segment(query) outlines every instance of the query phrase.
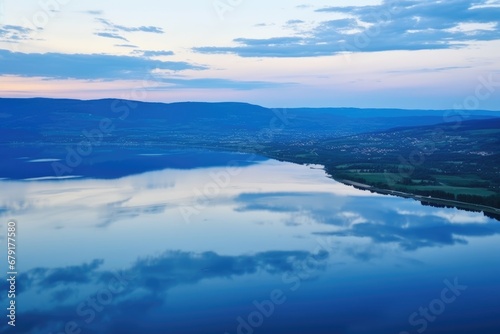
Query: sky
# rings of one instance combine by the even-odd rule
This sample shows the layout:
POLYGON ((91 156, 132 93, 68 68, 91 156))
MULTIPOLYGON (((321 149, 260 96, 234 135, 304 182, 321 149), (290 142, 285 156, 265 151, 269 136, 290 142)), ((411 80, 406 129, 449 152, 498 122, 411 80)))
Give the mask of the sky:
POLYGON ((430 109, 479 109, 500 110, 500 0, 462 1, 376 0, 188 0, 99 1, 95 0, 0 0, 0 97, 56 97, 85 99, 114 98, 166 102, 191 101, 233 101, 253 103, 268 107, 344 107, 430 109))

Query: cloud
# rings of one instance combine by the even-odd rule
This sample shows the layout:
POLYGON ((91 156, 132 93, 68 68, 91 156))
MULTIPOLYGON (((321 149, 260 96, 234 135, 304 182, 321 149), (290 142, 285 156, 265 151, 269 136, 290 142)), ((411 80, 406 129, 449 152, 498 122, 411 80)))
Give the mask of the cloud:
MULTIPOLYGON (((471 215, 464 214, 457 210, 457 214, 450 214, 444 215, 442 211, 424 211, 420 213, 410 213, 402 211, 398 209, 386 209, 384 216, 378 219, 369 213, 370 220, 350 226, 339 231, 334 232, 318 233, 324 235, 347 236, 352 236, 360 238, 370 238, 373 242, 382 244, 389 243, 393 243, 398 245, 405 250, 414 250, 425 247, 437 247, 448 246, 456 244, 467 244, 466 237, 491 236, 500 234, 500 227, 497 223, 492 221, 488 222, 484 217, 478 217, 477 214, 471 215)), ((374 206, 373 211, 381 209, 374 206)))
MULTIPOLYGON (((313 256, 325 259, 329 256, 325 251, 318 254, 302 251, 270 251, 253 254, 233 256, 220 255, 211 251, 200 253, 177 251, 167 251, 162 254, 139 259, 122 273, 127 277, 134 278, 129 290, 137 290, 144 289, 154 294, 162 294, 178 285, 194 284, 202 280, 214 278, 231 278, 256 273, 261 271, 276 275, 297 270, 303 267, 303 263, 307 262, 311 269, 323 269, 324 265, 320 263, 313 264, 308 260, 313 256)), ((114 272, 99 269, 105 261, 97 259, 89 263, 84 263, 80 265, 56 268, 34 268, 19 276, 19 280, 23 285, 23 292, 32 289, 45 291, 58 288, 64 285, 107 284, 114 276, 114 272)), ((1 284, 6 286, 7 282, 1 284)))
POLYGON ((53 292, 52 297, 52 302, 61 303, 65 302, 67 300, 75 294, 75 289, 67 288, 63 288, 65 289, 58 290, 53 292))
POLYGON ((264 27, 273 26, 276 24, 272 23, 257 23, 259 24, 255 24, 254 27, 264 27))
MULTIPOLYGON (((124 56, 97 54, 73 54, 51 53, 40 54, 36 53, 29 54, 4 50, 0 50, 0 75, 12 75, 24 77, 39 77, 52 79, 103 80, 111 81, 116 80, 148 80, 149 85, 143 89, 153 91, 160 91, 184 88, 193 89, 221 89, 244 90, 262 89, 293 85, 295 83, 288 83, 257 81, 241 81, 218 78, 185 78, 171 73, 167 74, 165 72, 189 70, 206 70, 206 66, 190 64, 186 62, 164 61, 138 56, 124 56), (155 69, 164 73, 154 73, 155 69)), ((152 52, 144 51, 146 55, 161 54, 170 55, 169 51, 152 52)))
POLYGON ((83 13, 96 16, 104 14, 102 10, 86 10, 88 11, 84 11, 83 13))
POLYGON ((31 32, 31 29, 20 26, 12 25, 5 25, 0 28, 0 31, 14 31, 20 33, 27 33, 31 32))
POLYGON ((424 68, 417 69, 397 70, 386 71, 388 72, 386 73, 396 74, 400 74, 421 73, 432 73, 450 71, 462 69, 467 69, 472 67, 470 66, 448 66, 444 67, 424 68))
POLYGON ((167 51, 161 50, 157 51, 147 50, 137 50, 133 52, 135 53, 133 54, 139 54, 143 56, 144 57, 151 58, 149 57, 165 56, 169 56, 174 55, 174 52, 172 51, 167 51))
POLYGON ((450 71, 458 70, 462 69, 471 68, 471 66, 444 66, 446 67, 441 67, 421 68, 413 70, 401 70, 387 71, 387 73, 432 73, 450 71))
MULTIPOLYGON (((138 259, 132 265, 118 273, 107 270, 99 269, 103 261, 95 260, 89 264, 85 263, 77 266, 54 268, 36 268, 20 275, 19 282, 23 287, 23 291, 18 294, 26 298, 36 298, 41 301, 47 296, 50 301, 30 309, 29 304, 19 312, 19 316, 23 321, 16 324, 20 333, 58 333, 68 321, 75 321, 89 333, 137 333, 141 331, 128 326, 127 322, 132 320, 130 325, 137 326, 137 310, 141 311, 141 319, 154 318, 154 314, 165 305, 169 297, 169 291, 179 286, 193 285, 210 279, 227 280, 259 273, 265 273, 273 275, 306 273, 312 278, 314 273, 324 270, 329 256, 327 252, 312 253, 304 251, 270 251, 253 254, 247 254, 231 256, 210 252, 199 253, 179 251, 167 251, 161 254, 138 259), (118 292, 113 294, 111 302, 106 304, 106 316, 96 316, 92 322, 85 322, 86 317, 77 317, 76 311, 80 305, 90 305, 85 302, 100 291, 108 291, 111 283, 118 292), (111 323, 108 319, 121 319, 111 323), (116 281, 118 275, 120 280, 116 281)), ((150 327, 153 333, 165 332, 165 326, 150 327)), ((0 300, 7 298, 6 294, 0 296, 0 300)), ((7 286, 7 280, 1 287, 7 286)), ((4 325, 0 325, 0 330, 4 329, 4 325)))
POLYGON ((0 27, 0 42, 7 42, 16 43, 20 41, 27 40, 31 39, 30 35, 32 31, 31 29, 25 27, 14 25, 4 25, 0 27))
POLYGON ((332 13, 344 15, 346 18, 324 21, 308 31, 301 31, 292 36, 283 36, 261 39, 238 38, 234 40, 238 45, 223 47, 204 46, 193 48, 195 52, 211 54, 236 54, 242 57, 309 57, 333 55, 345 52, 370 52, 400 50, 423 50, 461 48, 467 46, 472 41, 488 41, 500 39, 500 7, 483 7, 488 2, 484 0, 473 3, 464 0, 432 2, 412 0, 402 1, 385 1, 381 5, 365 6, 327 7, 315 11, 326 14, 332 13), (465 30, 460 28, 465 24, 486 24, 490 26, 489 30, 483 26, 465 30))
POLYGON ((206 67, 197 65, 193 65, 186 62, 180 62, 153 60, 139 57, 96 54, 30 53, 13 52, 6 50, 0 50, 0 75, 14 75, 26 77, 41 77, 59 79, 107 80, 140 79, 144 79, 154 69, 175 71, 190 70, 199 70, 206 69, 206 67))
POLYGON ((163 204, 159 205, 154 205, 134 207, 119 207, 120 203, 117 204, 111 204, 108 209, 105 213, 97 227, 107 227, 113 223, 120 220, 133 218, 147 215, 163 213, 169 206, 163 204))
POLYGON ((134 48, 135 48, 139 47, 137 45, 129 44, 115 44, 116 47, 134 48))
POLYGON ((353 225, 352 228, 337 232, 322 233, 328 235, 343 236, 368 237, 377 243, 395 243, 405 250, 415 250, 424 247, 432 247, 467 243, 463 237, 480 236, 492 236, 500 233, 500 229, 494 225, 489 226, 475 223, 465 223, 460 225, 445 223, 436 217, 427 216, 420 219, 416 219, 410 224, 406 223, 401 217, 397 220, 398 224, 380 224, 380 222, 370 222, 353 225))
POLYGON ((359 207, 358 202, 348 200, 344 197, 337 197, 331 194, 315 193, 247 193, 239 196, 236 201, 239 205, 237 211, 264 211, 284 213, 290 213, 291 220, 286 223, 290 226, 297 226, 296 220, 300 215, 308 217, 317 223, 335 226, 339 230, 332 232, 321 232, 316 234, 348 237, 369 238, 376 244, 393 243, 398 245, 405 250, 414 250, 424 247, 434 247, 466 243, 465 237, 490 236, 500 234, 500 226, 484 217, 480 217, 476 214, 468 214, 457 210, 454 214, 438 210, 415 212, 392 207, 384 208, 380 205, 380 198, 363 198, 363 208, 359 207))
POLYGON ((39 283, 40 287, 44 288, 48 288, 63 284, 83 283, 87 283, 91 281, 91 277, 93 272, 99 268, 105 261, 97 259, 89 263, 85 263, 79 266, 71 266, 44 271, 44 275, 39 283))
MULTIPOLYGON (((96 18, 95 20, 102 24, 105 28, 97 32, 94 34, 101 37, 122 40, 128 43, 128 39, 124 37, 119 33, 141 32, 148 33, 163 34, 164 32, 162 28, 153 26, 147 26, 131 27, 120 25, 115 24, 103 18, 96 18)), ((87 11, 87 13, 91 12, 96 15, 97 11, 87 11)))
POLYGON ((101 23, 108 29, 112 31, 133 32, 143 32, 150 33, 163 34, 164 32, 162 28, 153 26, 148 26, 130 27, 119 25, 113 23, 108 20, 101 18, 96 18, 97 21, 101 23))
POLYGON ((104 32, 99 32, 94 34, 101 37, 117 39, 122 40, 127 42, 129 41, 125 38, 119 35, 114 33, 104 32))
MULTIPOLYGON (((205 279, 216 278, 229 278, 251 274, 263 271, 272 274, 280 274, 296 270, 298 266, 314 254, 308 252, 300 251, 271 251, 259 253, 252 255, 226 256, 211 252, 196 253, 176 251, 169 251, 159 256, 140 259, 130 268, 130 272, 139 277, 141 281, 136 281, 138 288, 144 288, 155 294, 161 293, 175 286, 187 284, 193 284, 205 279)), ((107 282, 107 276, 102 276, 102 281, 107 282)))
MULTIPOLYGON (((35 268, 19 275, 20 288, 16 292, 21 293, 32 288, 33 288, 37 291, 51 289, 65 285, 84 284, 89 283, 95 279, 94 277, 97 271, 104 261, 100 259, 96 259, 89 263, 84 263, 81 265, 56 268, 35 268)), ((7 286, 7 282, 2 282, 0 285, 3 288, 7 286)))

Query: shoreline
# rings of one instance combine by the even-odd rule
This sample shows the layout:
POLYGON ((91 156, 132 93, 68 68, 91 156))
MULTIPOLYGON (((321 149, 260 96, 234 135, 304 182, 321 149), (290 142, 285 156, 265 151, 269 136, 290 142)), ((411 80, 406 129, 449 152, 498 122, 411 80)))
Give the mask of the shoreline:
POLYGON ((346 185, 352 186, 361 190, 368 191, 372 191, 384 195, 391 195, 406 198, 410 198, 419 201, 423 204, 423 202, 452 206, 464 210, 472 210, 482 212, 487 212, 500 215, 500 209, 488 206, 452 200, 442 199, 434 197, 418 195, 407 193, 400 191, 379 188, 365 184, 357 182, 344 179, 333 179, 337 181, 346 185))

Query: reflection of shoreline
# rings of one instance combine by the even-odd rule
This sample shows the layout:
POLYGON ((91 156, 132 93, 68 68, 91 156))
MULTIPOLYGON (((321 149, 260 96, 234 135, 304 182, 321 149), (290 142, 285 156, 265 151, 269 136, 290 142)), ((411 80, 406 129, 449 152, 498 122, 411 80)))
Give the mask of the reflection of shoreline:
MULTIPOLYGON (((392 195, 405 198, 410 198, 419 201, 423 204, 425 203, 441 205, 447 206, 451 206, 458 209, 469 211, 471 210, 481 212, 488 212, 496 215, 500 215, 500 209, 492 207, 476 204, 467 203, 454 200, 450 200, 435 198, 428 196, 416 195, 399 191, 378 188, 376 187, 360 183, 343 179, 337 179, 335 180, 344 184, 352 186, 355 188, 367 191, 370 191, 386 195, 392 195)), ((497 217, 496 219, 500 221, 497 217)))
POLYGON ((306 167, 307 165, 310 169, 317 170, 322 170, 326 172, 325 167, 323 165, 319 164, 306 164, 306 167))

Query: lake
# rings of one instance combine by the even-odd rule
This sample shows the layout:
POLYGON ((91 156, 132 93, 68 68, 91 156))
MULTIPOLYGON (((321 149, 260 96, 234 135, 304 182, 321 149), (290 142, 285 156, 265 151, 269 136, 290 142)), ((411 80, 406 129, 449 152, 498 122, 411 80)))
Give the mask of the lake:
MULTIPOLYGON (((113 168, 131 170, 134 174, 110 178, 81 177, 78 173, 64 180, 50 180, 49 166, 56 160, 25 157, 18 165, 45 172, 11 180, 0 180, 0 210, 3 242, 8 219, 17 219, 16 333, 120 333, 205 333, 209 334, 294 333, 310 334, 331 333, 483 333, 500 333, 500 223, 479 213, 425 206, 414 200, 376 194, 356 189, 328 178, 321 166, 304 166, 242 154, 225 154, 210 152, 180 151, 183 163, 165 163, 162 169, 141 173, 127 165, 119 164, 113 168)), ((165 158, 165 153, 148 152, 140 158, 151 160, 165 158)), ((7 308, 7 295, 2 293, 0 299, 7 308)), ((96 174, 111 175, 109 168, 96 174)), ((4 281, 1 291, 8 291, 8 283, 4 281)), ((7 328, 5 317, 0 329, 7 328)))

